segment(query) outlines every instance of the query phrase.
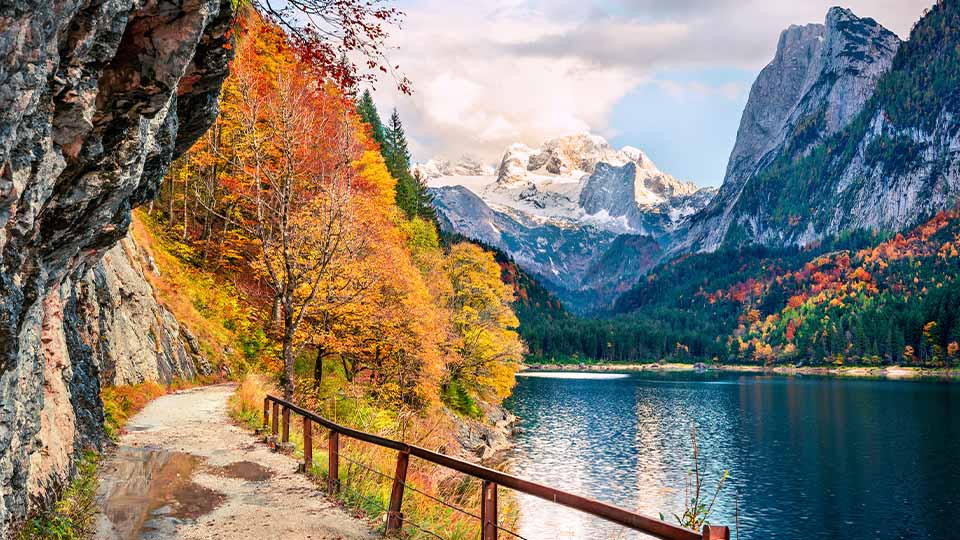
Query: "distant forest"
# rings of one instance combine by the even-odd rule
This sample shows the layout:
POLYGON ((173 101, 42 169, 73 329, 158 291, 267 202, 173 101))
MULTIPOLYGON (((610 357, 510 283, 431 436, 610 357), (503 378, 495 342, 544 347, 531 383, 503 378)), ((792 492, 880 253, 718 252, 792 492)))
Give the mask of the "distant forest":
POLYGON ((908 233, 885 238, 870 232, 851 233, 805 249, 776 250, 757 248, 685 256, 654 268, 645 280, 620 298, 610 314, 594 319, 521 311, 521 333, 529 347, 530 362, 575 362, 711 361, 732 363, 897 364, 940 366, 960 362, 960 320, 956 306, 960 305, 960 211, 944 212, 908 233))

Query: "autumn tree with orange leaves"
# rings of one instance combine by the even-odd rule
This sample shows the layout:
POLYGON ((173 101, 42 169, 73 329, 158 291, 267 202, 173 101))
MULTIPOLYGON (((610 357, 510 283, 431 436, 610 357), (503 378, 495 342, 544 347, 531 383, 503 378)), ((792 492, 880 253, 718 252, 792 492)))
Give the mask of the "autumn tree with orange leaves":
POLYGON ((302 56, 281 29, 250 11, 240 24, 235 60, 221 96, 221 113, 212 130, 173 166, 154 211, 183 259, 228 278, 251 300, 253 314, 263 320, 263 333, 252 353, 271 371, 277 372, 285 395, 320 396, 329 375, 374 399, 377 405, 394 412, 423 411, 449 399, 451 386, 476 398, 499 400, 508 394, 523 351, 516 329, 511 289, 500 281, 500 269, 490 254, 472 245, 441 246, 434 222, 404 212, 397 204, 396 180, 350 96, 302 56), (310 371, 296 371, 298 361, 310 371))
POLYGON ((368 249, 367 223, 358 216, 355 199, 364 188, 353 165, 364 149, 351 118, 351 105, 329 86, 318 87, 314 73, 293 62, 267 70, 251 51, 243 51, 234 62, 231 93, 235 99, 225 101, 223 114, 233 120, 232 147, 226 157, 233 174, 232 192, 237 198, 242 218, 235 223, 255 241, 257 256, 250 265, 272 293, 275 321, 280 324, 283 366, 282 384, 287 398, 293 395, 294 360, 302 341, 298 334, 306 316, 321 294, 330 295, 329 284, 338 283, 339 288, 356 290, 363 277, 346 271, 352 261, 362 259, 368 249))

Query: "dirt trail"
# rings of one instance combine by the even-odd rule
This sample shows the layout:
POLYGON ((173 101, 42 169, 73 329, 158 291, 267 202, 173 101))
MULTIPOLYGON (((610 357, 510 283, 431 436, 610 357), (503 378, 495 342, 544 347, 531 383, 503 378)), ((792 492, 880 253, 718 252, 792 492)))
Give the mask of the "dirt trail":
POLYGON ((189 390, 159 398, 130 420, 117 450, 102 467, 98 502, 102 512, 99 519, 97 538, 113 540, 218 539, 366 539, 374 537, 366 523, 349 515, 326 498, 316 485, 296 472, 297 462, 286 456, 272 452, 246 431, 229 423, 226 412, 226 401, 234 389, 234 385, 218 385, 189 390))

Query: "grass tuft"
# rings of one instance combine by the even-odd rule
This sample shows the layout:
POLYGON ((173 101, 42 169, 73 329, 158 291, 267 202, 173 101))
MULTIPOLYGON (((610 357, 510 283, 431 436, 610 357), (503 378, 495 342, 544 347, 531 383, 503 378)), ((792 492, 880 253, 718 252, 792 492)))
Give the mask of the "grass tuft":
POLYGON ((17 535, 17 540, 87 540, 94 538, 97 510, 95 503, 98 486, 97 471, 100 457, 94 452, 86 452, 77 463, 77 475, 64 492, 54 508, 28 519, 17 535))

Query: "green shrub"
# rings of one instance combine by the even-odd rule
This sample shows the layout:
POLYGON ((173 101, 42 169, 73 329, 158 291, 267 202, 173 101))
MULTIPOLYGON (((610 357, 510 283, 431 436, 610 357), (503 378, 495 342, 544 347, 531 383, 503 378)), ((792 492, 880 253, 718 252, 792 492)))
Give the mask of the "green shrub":
POLYGON ((67 488, 53 508, 29 519, 17 536, 19 540, 85 540, 94 538, 97 511, 95 502, 98 485, 97 472, 99 457, 95 452, 86 452, 78 462, 76 477, 67 488))
POLYGON ((482 412, 474 398, 470 395, 468 391, 460 381, 454 380, 446 384, 442 389, 442 393, 441 397, 444 404, 456 413, 469 418, 473 418, 477 419, 482 417, 482 412))

